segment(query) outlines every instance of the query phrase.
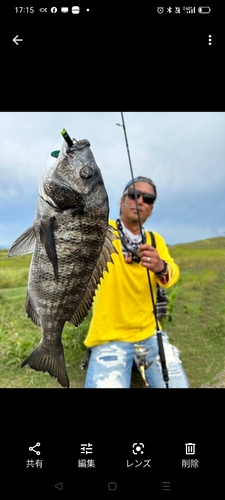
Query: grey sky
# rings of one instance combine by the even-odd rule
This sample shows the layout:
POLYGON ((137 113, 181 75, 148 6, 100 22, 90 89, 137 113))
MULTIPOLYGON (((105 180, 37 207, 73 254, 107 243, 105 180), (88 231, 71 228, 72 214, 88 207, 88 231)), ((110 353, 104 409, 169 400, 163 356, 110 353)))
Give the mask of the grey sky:
MULTIPOLYGON (((134 176, 144 175, 152 178, 156 185, 158 194, 152 217, 145 223, 145 228, 159 232, 169 244, 173 244, 198 240, 218 236, 225 236, 225 112, 124 112, 125 121, 134 176)), ((117 218, 119 211, 118 206, 124 186, 131 177, 123 130, 117 123, 121 123, 121 112, 31 112, 19 113, 7 112, 0 115, 0 246, 10 247, 15 238, 32 224, 36 207, 38 186, 42 175, 56 161, 51 157, 50 152, 62 146, 61 129, 66 128, 71 136, 77 139, 88 139, 97 163, 101 170, 109 198, 111 218, 117 218)))

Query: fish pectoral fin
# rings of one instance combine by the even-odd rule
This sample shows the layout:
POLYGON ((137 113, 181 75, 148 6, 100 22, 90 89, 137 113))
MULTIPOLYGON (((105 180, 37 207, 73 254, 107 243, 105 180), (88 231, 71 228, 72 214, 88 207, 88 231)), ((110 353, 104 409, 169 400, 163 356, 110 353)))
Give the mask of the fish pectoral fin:
POLYGON ((29 294, 27 294, 25 306, 25 311, 27 314, 27 315, 37 326, 41 326, 40 319, 37 313, 32 304, 30 299, 29 294))
POLYGON ((77 326, 82 322, 87 315, 92 305, 94 296, 104 271, 109 271, 107 266, 108 262, 114 263, 111 256, 112 253, 118 253, 116 249, 112 243, 115 239, 119 239, 112 232, 116 230, 112 226, 108 226, 108 228, 103 247, 100 255, 87 286, 86 290, 80 303, 76 310, 68 321, 77 326))
POLYGON ((40 226, 40 235, 41 243, 43 244, 49 259, 52 264, 55 278, 58 279, 58 262, 55 244, 54 231, 54 225, 55 217, 51 217, 50 219, 46 220, 41 219, 40 226))
POLYGON ((60 384, 64 387, 69 388, 69 380, 68 375, 66 369, 63 348, 61 341, 59 342, 57 346, 54 350, 49 347, 51 346, 45 346, 43 342, 41 341, 31 354, 25 359, 21 365, 21 368, 28 364, 32 369, 37 371, 48 372, 52 377, 57 379, 60 384))
POLYGON ((30 253, 32 253, 34 248, 36 238, 35 233, 33 226, 31 226, 25 231, 15 240, 10 249, 8 253, 9 258, 10 257, 18 255, 22 255, 30 253))

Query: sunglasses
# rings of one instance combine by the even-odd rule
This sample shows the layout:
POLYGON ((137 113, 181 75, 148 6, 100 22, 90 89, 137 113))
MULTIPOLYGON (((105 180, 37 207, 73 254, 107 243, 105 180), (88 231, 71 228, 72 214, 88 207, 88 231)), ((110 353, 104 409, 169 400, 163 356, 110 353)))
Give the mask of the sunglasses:
POLYGON ((141 195, 143 198, 144 203, 151 205, 153 204, 155 200, 155 196, 148 193, 144 193, 138 190, 130 189, 128 189, 127 192, 124 193, 124 195, 127 195, 129 199, 133 200, 137 199, 135 197, 135 191, 138 199, 141 195))

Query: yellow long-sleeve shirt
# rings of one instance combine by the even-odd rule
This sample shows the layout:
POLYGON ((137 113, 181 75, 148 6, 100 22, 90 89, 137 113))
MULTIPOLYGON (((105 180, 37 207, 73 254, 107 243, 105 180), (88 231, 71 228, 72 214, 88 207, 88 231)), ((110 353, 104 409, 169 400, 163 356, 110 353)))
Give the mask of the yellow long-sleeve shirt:
MULTIPOLYGON (((135 263, 129 264, 125 262, 121 246, 121 241, 118 239, 113 242, 118 254, 112 254, 114 264, 110 263, 108 265, 109 272, 104 271, 103 277, 97 289, 93 304, 93 314, 88 333, 84 343, 88 347, 112 341, 138 342, 145 339, 154 334, 156 327, 155 319, 148 281, 147 270, 141 263, 135 263)), ((165 289, 172 286, 178 281, 180 274, 179 268, 170 255, 165 242, 161 235, 154 232, 156 247, 161 259, 168 263, 169 280, 164 286, 152 271, 150 277, 153 291, 154 301, 156 300, 156 281, 165 289)), ((151 245, 151 238, 149 233, 145 230, 146 238, 146 243, 151 245)), ((115 234, 118 236, 116 221, 108 221, 115 229, 115 234)))

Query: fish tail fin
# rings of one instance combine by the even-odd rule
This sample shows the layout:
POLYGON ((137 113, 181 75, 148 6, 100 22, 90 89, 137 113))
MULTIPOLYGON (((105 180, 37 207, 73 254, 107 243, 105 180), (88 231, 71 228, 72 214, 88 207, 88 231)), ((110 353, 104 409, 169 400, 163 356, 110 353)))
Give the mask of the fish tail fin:
POLYGON ((64 387, 69 388, 69 380, 66 369, 63 348, 62 343, 58 344, 56 351, 51 350, 49 346, 45 346, 41 341, 31 354, 25 359, 21 365, 22 369, 25 365, 29 365, 33 369, 37 371, 48 372, 52 377, 57 379, 60 384, 64 387))

